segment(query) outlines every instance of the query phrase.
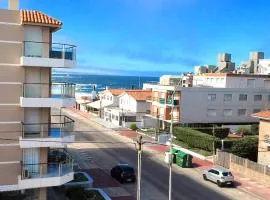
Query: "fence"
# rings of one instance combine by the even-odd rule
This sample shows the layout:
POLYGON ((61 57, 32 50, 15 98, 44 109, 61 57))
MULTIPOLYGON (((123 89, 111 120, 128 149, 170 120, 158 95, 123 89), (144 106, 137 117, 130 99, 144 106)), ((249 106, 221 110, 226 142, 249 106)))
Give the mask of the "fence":
POLYGON ((230 153, 217 150, 216 163, 218 165, 231 169, 231 170, 242 174, 252 179, 254 179, 260 182, 265 183, 270 185, 270 167, 249 160, 244 158, 242 158, 230 153))

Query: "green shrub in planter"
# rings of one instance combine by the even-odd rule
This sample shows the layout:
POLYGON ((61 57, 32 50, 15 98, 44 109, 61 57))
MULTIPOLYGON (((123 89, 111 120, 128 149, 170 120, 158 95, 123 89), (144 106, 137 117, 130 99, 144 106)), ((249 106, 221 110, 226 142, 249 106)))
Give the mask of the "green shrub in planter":
POLYGON ((137 130, 137 125, 133 123, 131 124, 130 124, 129 128, 132 130, 137 130))
MULTIPOLYGON (((229 128, 219 127, 215 127, 214 133, 215 131, 215 137, 221 138, 222 139, 227 137, 229 133, 230 129, 229 128)), ((209 135, 213 135, 213 128, 209 127, 205 127, 200 128, 192 128, 195 130, 205 133, 209 135)))

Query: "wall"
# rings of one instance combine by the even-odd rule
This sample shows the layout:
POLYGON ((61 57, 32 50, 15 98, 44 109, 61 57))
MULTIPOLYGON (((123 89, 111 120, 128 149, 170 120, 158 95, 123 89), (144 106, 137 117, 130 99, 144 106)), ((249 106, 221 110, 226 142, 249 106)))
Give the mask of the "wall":
POLYGON ((265 136, 269 136, 269 142, 270 140, 270 121, 268 121, 260 120, 259 131, 259 140, 258 163, 268 165, 270 165, 270 143, 268 143, 268 147, 269 146, 267 149, 267 144, 265 142, 265 136))
POLYGON ((18 184, 18 177, 21 173, 20 168, 21 170, 21 166, 20 163, 13 163, 11 164, 0 164, 0 185, 9 185, 18 184))
POLYGON ((132 97, 127 94, 124 94, 120 96, 119 99, 119 108, 122 109, 134 112, 138 112, 137 101, 132 97))
POLYGON ((258 122, 258 119, 254 118, 250 116, 254 111, 254 109, 259 109, 264 110, 270 107, 270 103, 268 100, 269 90, 265 89, 251 89, 219 88, 182 88, 181 94, 180 109, 180 122, 183 123, 247 123, 258 122), (259 102, 254 102, 253 97, 256 94, 263 94, 263 100, 259 102), (217 112, 216 116, 211 117, 207 115, 207 109, 215 109, 217 112), (239 94, 243 94, 241 93, 249 95, 247 101, 239 101, 239 94), (223 109, 232 109, 232 116, 224 116, 223 109), (247 109, 246 116, 238 116, 238 109, 247 109), (224 101, 224 94, 232 94, 232 101, 224 101), (212 101, 208 101, 208 94, 216 94, 216 100, 212 101))

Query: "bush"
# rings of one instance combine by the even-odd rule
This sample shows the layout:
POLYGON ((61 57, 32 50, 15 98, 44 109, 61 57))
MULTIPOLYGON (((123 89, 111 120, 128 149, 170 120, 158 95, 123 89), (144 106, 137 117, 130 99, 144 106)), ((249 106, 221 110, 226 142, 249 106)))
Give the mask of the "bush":
POLYGON ((212 151, 213 149, 213 140, 217 140, 216 139, 209 135, 193 129, 189 128, 178 127, 174 129, 174 134, 177 140, 182 141, 187 144, 191 147, 194 148, 199 148, 208 151, 212 151))
MULTIPOLYGON (((221 138, 222 139, 227 137, 229 133, 230 129, 228 128, 219 127, 215 127, 215 137, 221 138)), ((193 129, 204 133, 205 133, 209 135, 213 135, 213 128, 207 127, 205 128, 195 128, 193 129)))
POLYGON ((240 134, 247 135, 252 135, 251 131, 249 126, 242 126, 238 129, 237 129, 236 133, 240 135, 240 134))
POLYGON ((78 186, 74 187, 71 187, 66 190, 66 196, 71 200, 87 200, 91 199, 100 200, 104 200, 104 199, 100 193, 98 191, 94 190, 86 190, 82 187, 78 186))
POLYGON ((241 157, 246 158, 255 162, 257 162, 258 146, 258 138, 256 137, 244 137, 244 138, 239 140, 238 142, 233 145, 231 150, 230 152, 236 155, 241 157))
POLYGON ((259 125, 258 124, 254 124, 250 126, 250 130, 252 135, 259 135, 259 125))
POLYGON ((130 124, 129 128, 132 130, 137 130, 137 125, 133 123, 131 124, 130 124))

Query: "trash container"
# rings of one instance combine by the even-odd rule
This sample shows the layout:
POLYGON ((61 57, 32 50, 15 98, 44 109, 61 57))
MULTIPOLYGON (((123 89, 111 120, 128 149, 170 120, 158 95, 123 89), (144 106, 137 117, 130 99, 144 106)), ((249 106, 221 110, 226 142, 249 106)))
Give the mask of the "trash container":
POLYGON ((168 160, 169 153, 171 150, 172 156, 172 163, 176 163, 176 154, 180 151, 174 148, 171 149, 173 150, 169 149, 165 152, 165 161, 167 164, 168 160))
POLYGON ((181 167, 186 168, 192 167, 192 158, 194 158, 190 155, 181 151, 178 151, 177 155, 176 153, 176 164, 181 167))

